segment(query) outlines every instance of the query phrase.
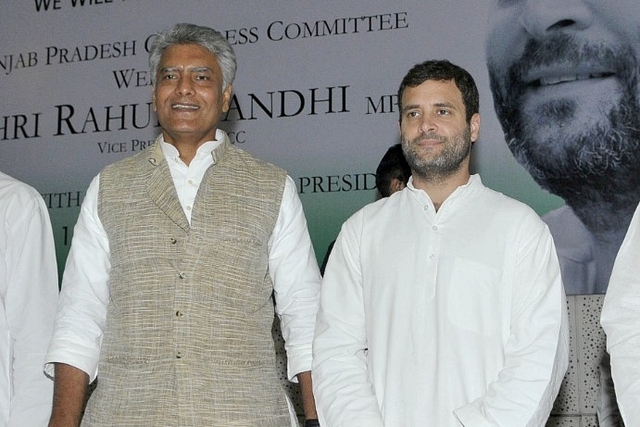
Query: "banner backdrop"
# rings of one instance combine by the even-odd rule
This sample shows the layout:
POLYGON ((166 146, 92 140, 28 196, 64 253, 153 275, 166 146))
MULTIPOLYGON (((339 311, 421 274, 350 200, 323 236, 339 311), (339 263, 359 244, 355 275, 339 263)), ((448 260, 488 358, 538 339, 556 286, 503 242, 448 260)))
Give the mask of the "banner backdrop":
MULTIPOLYGON (((379 0, 325 1, 272 0, 265 2, 242 0, 4 0, 0 10, 0 84, 3 101, 0 113, 0 170, 38 188, 48 205, 56 239, 60 272, 66 258, 79 208, 90 180, 105 166, 148 147, 160 131, 151 107, 150 76, 147 63, 148 46, 154 33, 182 21, 211 26, 224 33, 234 47, 239 62, 230 113, 222 123, 232 142, 262 159, 285 168, 296 182, 305 211, 317 258, 321 261, 345 218, 376 198, 374 170, 388 147, 399 142, 396 92, 401 79, 411 66, 426 59, 448 59, 472 72, 481 95, 481 136, 474 146, 472 167, 488 186, 527 203, 542 215, 564 203, 540 188, 509 152, 494 111, 485 58, 485 41, 489 2, 401 0, 393 2, 379 0)), ((571 414, 596 413, 592 404, 585 408, 571 408, 571 414)))
POLYGON ((485 7, 482 3, 467 11, 467 2, 379 1, 330 2, 271 1, 267 4, 250 1, 84 0, 7 0, 2 7, 3 46, 0 57, 3 104, 0 119, 0 169, 37 187, 49 204, 61 263, 65 259, 73 228, 86 187, 103 166, 140 151, 154 139, 160 130, 150 107, 151 91, 146 51, 153 33, 179 22, 190 22, 214 27, 225 34, 237 51, 238 71, 231 110, 223 125, 238 146, 287 170, 296 182, 305 208, 316 253, 319 259, 347 216, 375 198, 374 170, 387 148, 398 141, 396 93, 401 78, 411 66, 428 58, 446 58, 468 69, 476 78, 481 93, 482 135, 474 150, 474 165, 487 185, 531 204, 540 214, 561 203, 541 191, 509 153, 493 110, 484 57, 485 7))

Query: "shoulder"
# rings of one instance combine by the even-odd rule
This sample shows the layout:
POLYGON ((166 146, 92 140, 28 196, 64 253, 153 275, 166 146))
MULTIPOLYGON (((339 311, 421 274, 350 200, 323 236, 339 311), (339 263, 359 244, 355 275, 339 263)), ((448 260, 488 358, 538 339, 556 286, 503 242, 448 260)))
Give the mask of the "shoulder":
POLYGON ((543 224, 539 215, 528 205, 521 201, 485 186, 483 185, 479 187, 475 204, 481 208, 489 211, 495 215, 500 215, 508 218, 510 217, 516 219, 521 218, 525 218, 538 223, 543 224))
POLYGON ((547 223, 552 230, 557 230, 560 234, 564 231, 570 231, 575 230, 578 232, 583 229, 587 231, 580 219, 575 214, 569 206, 566 205, 551 211, 543 216, 543 220, 547 223))
POLYGON ((593 239, 590 232, 569 206, 565 205, 546 214, 542 218, 549 228, 554 238, 555 243, 562 258, 571 254, 574 258, 578 256, 582 259, 590 258, 593 249, 592 244, 593 239))
POLYGON ((234 182, 241 183, 251 186, 257 186, 262 188, 266 191, 267 186, 276 188, 277 192, 281 193, 286 182, 287 174, 285 170, 277 166, 256 157, 246 151, 232 145, 229 145, 220 163, 215 167, 224 169, 224 174, 228 175, 234 182))
POLYGON ((482 186, 467 203, 468 210, 474 210, 473 214, 477 219, 478 223, 489 229, 494 230, 503 238, 507 240, 526 242, 546 236, 550 236, 550 230, 536 211, 523 202, 487 187, 482 186))
POLYGON ((158 155, 161 151, 156 149, 156 143, 133 155, 110 164, 104 167, 101 173, 113 171, 122 171, 133 168, 134 169, 140 165, 149 164, 157 164, 163 160, 163 157, 158 155))
POLYGON ((280 167, 256 157, 252 154, 234 145, 229 145, 227 158, 228 157, 236 162, 239 162, 245 165, 247 172, 257 171, 264 172, 268 172, 282 175, 283 180, 287 173, 280 167))
POLYGON ((50 224, 47 207, 43 198, 37 190, 31 186, 10 176, 0 172, 0 246, 6 244, 9 235, 19 235, 24 232, 24 226, 33 227, 37 224, 41 225, 50 224))
POLYGON ((375 229, 385 222, 394 222, 398 220, 398 216, 407 210, 406 206, 404 210, 402 206, 408 202, 411 204, 409 190, 405 189, 395 193, 388 197, 377 200, 363 206, 354 213, 345 221, 343 226, 355 228, 371 228, 375 229))
POLYGON ((43 202, 40 193, 33 187, 6 174, 0 172, 0 200, 2 200, 0 206, 7 208, 11 205, 16 204, 23 205, 43 202))
POLYGON ((103 184, 111 183, 117 187, 138 178, 145 179, 156 167, 165 161, 160 149, 156 149, 156 143, 136 154, 105 166, 99 173, 99 181, 103 184))

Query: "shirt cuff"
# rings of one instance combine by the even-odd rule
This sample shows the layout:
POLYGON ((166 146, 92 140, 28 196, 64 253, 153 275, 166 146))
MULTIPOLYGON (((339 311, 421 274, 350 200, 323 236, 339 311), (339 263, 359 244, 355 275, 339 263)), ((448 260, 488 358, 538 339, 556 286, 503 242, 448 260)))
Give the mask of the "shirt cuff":
POLYGON ((492 424, 488 422, 484 416, 482 415, 479 400, 470 403, 455 410, 454 409, 454 413, 463 426, 486 427, 492 427, 492 424))
POLYGON ((83 371, 89 375, 90 379, 90 383, 96 379, 98 372, 99 350, 83 347, 72 341, 58 339, 51 342, 45 361, 44 367, 44 371, 46 375, 52 378, 54 377, 54 363, 63 363, 74 367, 83 371))
POLYGON ((298 350, 296 355, 287 354, 287 372, 289 382, 298 383, 297 375, 302 372, 311 371, 312 363, 312 352, 310 346, 306 352, 301 349, 298 350))

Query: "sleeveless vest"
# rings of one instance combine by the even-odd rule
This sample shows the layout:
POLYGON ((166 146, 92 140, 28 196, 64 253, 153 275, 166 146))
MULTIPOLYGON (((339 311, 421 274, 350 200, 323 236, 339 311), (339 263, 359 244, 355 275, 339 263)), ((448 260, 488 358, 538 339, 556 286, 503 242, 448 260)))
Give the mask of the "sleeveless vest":
POLYGON ((271 329, 274 317, 273 290, 268 271, 268 241, 277 219, 286 175, 283 170, 254 158, 226 141, 214 151, 214 163, 205 174, 194 203, 191 224, 186 219, 173 184, 168 165, 158 143, 143 152, 107 167, 101 172, 98 208, 99 216, 109 238, 111 267, 109 280, 110 296, 99 365, 98 385, 89 401, 83 424, 90 426, 266 426, 281 427, 289 424, 288 408, 277 370, 271 329))

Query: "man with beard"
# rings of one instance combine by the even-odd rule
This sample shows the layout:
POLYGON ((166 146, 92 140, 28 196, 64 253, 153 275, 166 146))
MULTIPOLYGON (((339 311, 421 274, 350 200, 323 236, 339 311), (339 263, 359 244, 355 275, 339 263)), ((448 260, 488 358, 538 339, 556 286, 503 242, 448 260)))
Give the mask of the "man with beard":
POLYGON ((470 74, 447 61, 427 61, 413 67, 403 79, 398 92, 402 146, 413 175, 404 189, 361 209, 344 223, 325 273, 314 341, 313 385, 321 425, 332 426, 401 427, 423 425, 443 427, 465 425, 544 426, 568 363, 568 336, 564 296, 556 254, 548 228, 529 207, 483 186, 480 177, 469 172, 471 146, 478 139, 480 128, 478 91, 470 74))
MULTIPOLYGON (((602 294, 606 292, 614 261, 640 197, 640 163, 638 155, 640 140, 640 114, 638 81, 640 34, 637 27, 640 16, 634 2, 559 1, 550 5, 545 2, 520 0, 508 2, 495 1, 491 10, 487 43, 487 62, 496 111, 505 133, 507 143, 516 158, 543 188, 563 198, 567 205, 544 216, 554 238, 567 294, 602 294)), ((606 352, 600 367, 600 383, 596 405, 600 427, 620 424, 606 352)))
POLYGON ((496 1, 490 13, 487 59, 495 107, 509 147, 517 159, 543 188, 563 198, 567 205, 545 216, 555 241, 567 294, 605 294, 614 260, 640 197, 640 164, 638 153, 640 138, 640 108, 638 102, 638 55, 640 36, 637 26, 640 17, 635 3, 576 1, 560 1, 548 6, 545 2, 520 0, 508 2, 496 1))

